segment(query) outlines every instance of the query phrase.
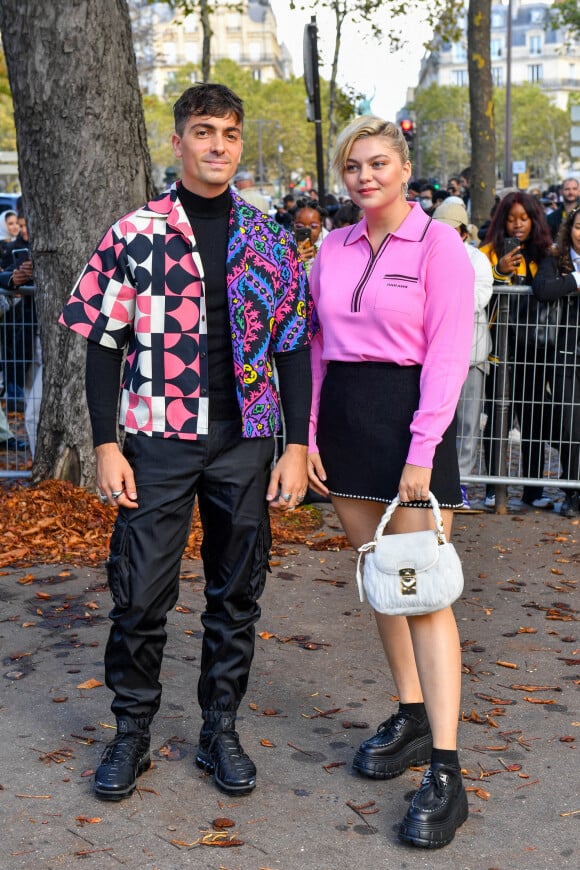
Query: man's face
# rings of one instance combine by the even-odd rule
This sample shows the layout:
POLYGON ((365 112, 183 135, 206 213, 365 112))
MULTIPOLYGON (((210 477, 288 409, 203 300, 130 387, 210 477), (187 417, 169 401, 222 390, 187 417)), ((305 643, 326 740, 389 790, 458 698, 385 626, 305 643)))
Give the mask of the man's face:
POLYGON ((564 182, 562 189, 562 197, 565 204, 572 204, 576 202, 580 196, 580 185, 577 180, 571 179, 564 182))
POLYGON ((237 121, 234 115, 230 114, 222 118, 210 116, 191 116, 186 123, 182 136, 175 132, 172 137, 174 155, 182 161, 182 181, 185 187, 192 192, 204 197, 213 198, 225 191, 236 172, 240 161, 243 145, 241 123, 237 121))

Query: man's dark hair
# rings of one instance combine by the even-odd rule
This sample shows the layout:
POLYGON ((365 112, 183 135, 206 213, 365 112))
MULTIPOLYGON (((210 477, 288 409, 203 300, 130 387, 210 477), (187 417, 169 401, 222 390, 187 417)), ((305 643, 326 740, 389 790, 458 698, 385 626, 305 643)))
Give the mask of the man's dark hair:
POLYGON ((237 123, 243 124, 244 115, 243 102, 234 92, 224 85, 211 83, 199 83, 189 88, 182 94, 173 107, 175 127, 176 132, 181 136, 184 131, 186 123, 191 116, 199 116, 224 117, 233 113, 237 123))

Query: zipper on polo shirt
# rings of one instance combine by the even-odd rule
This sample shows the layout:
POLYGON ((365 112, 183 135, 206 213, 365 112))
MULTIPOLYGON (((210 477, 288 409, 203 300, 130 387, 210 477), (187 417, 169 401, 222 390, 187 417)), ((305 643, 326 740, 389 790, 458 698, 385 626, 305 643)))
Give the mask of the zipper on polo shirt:
POLYGON ((382 242, 376 254, 373 254, 370 243, 367 238, 366 240, 371 250, 371 257, 359 282, 354 290, 351 302, 351 311, 356 312, 360 311, 362 297, 366 286, 372 273, 376 262, 390 241, 392 234, 389 233, 382 242))

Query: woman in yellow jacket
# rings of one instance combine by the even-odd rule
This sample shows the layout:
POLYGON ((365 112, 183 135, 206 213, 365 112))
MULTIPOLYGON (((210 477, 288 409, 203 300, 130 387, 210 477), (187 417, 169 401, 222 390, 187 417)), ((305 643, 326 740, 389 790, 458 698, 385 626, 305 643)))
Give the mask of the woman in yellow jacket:
MULTIPOLYGON (((540 263, 549 254, 552 243, 550 231, 541 205, 535 197, 521 191, 513 191, 502 198, 495 211, 483 245, 480 249, 490 260, 495 284, 531 285, 540 263)), ((545 372, 540 367, 534 342, 535 332, 531 326, 537 316, 537 301, 528 296, 518 299, 517 309, 514 313, 516 326, 513 347, 513 383, 514 411, 519 421, 521 440, 521 477, 542 478, 544 469, 543 424, 542 406, 547 400, 545 372)), ((523 490, 522 502, 530 506, 541 508, 554 507, 549 499, 543 497, 542 486, 526 485, 523 490)), ((488 471, 492 451, 488 451, 488 471)))

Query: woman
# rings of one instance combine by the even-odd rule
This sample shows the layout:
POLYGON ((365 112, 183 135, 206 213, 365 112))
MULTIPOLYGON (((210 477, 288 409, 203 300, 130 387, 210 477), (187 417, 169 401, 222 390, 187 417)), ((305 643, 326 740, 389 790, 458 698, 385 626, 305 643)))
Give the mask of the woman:
MULTIPOLYGON (((532 284, 533 294, 543 302, 554 302, 560 299, 560 325, 556 334, 554 353, 555 364, 551 374, 552 400, 552 432, 556 443, 560 441, 560 456, 564 478, 580 481, 580 322, 579 318, 580 306, 579 298, 580 286, 580 207, 569 213, 561 225, 554 254, 543 259, 532 284)), ((561 515, 572 518, 580 514, 580 499, 579 490, 567 490, 560 511, 561 515)))
POLYGON ((298 209, 295 215, 293 227, 300 256, 309 274, 314 258, 323 239, 327 233, 323 225, 323 217, 320 211, 313 205, 308 204, 303 206, 298 209))
POLYGON ((6 210, 0 214, 0 258, 4 257, 5 250, 7 245, 15 240, 19 233, 20 228, 17 213, 11 210, 6 210))
MULTIPOLYGON (((500 200, 492 218, 484 244, 480 249, 491 261, 494 283, 531 285, 539 265, 549 251, 552 243, 550 232, 542 207, 535 197, 520 191, 512 191, 500 200)), ((524 297, 514 312, 514 318, 517 325, 513 350, 513 394, 515 398, 514 411, 518 417, 521 439, 522 477, 542 478, 544 471, 544 453, 545 419, 541 409, 549 399, 546 388, 545 361, 538 358, 533 335, 533 323, 538 313, 533 306, 528 309, 529 297, 524 297)), ((529 506, 542 509, 553 509, 553 503, 545 496, 541 485, 527 485, 523 487, 522 502, 529 506)), ((488 469, 492 467, 491 446, 488 441, 488 469)), ((490 496, 489 489, 486 504, 490 496)))
MULTIPOLYGON (((398 494, 401 500, 386 533, 417 531, 435 527, 427 496, 431 489, 442 506, 446 535, 451 535, 452 509, 462 507, 453 421, 460 391, 468 369, 473 328, 473 270, 458 234, 452 228, 432 220, 418 204, 406 202, 407 183, 411 174, 408 147, 398 126, 374 116, 362 116, 350 124, 337 139, 333 169, 344 182, 349 196, 364 212, 358 224, 333 230, 323 242, 311 270, 311 286, 320 327, 313 349, 314 389, 309 471, 311 487, 323 495, 329 494, 350 542, 355 549, 372 539, 385 506, 398 494)), ((399 829, 400 839, 424 847, 440 847, 451 841, 468 813, 456 746, 461 681, 459 640, 453 612, 449 609, 412 619, 375 614, 381 639, 395 682, 401 706, 357 751, 352 766, 363 775, 384 780, 402 774, 409 765, 432 762, 399 829)))

